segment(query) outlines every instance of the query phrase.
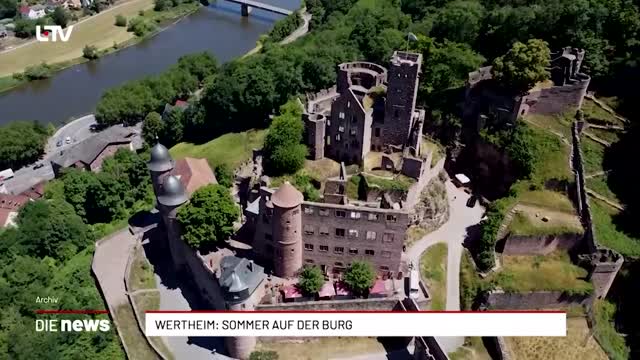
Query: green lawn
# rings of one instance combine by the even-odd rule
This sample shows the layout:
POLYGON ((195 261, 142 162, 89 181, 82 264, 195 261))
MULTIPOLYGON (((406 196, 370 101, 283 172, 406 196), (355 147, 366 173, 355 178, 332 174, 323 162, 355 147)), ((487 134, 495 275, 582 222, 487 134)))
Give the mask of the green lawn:
POLYGON ((610 143, 614 143, 618 141, 620 139, 619 132, 606 130, 602 129, 592 128, 588 128, 586 131, 610 143))
POLYGON ((586 187, 607 198, 611 200, 616 202, 620 202, 616 195, 609 187, 607 181, 607 175, 601 175, 603 176, 594 177, 586 179, 586 187))
POLYGON ((143 253, 143 249, 137 248, 130 268, 129 281, 130 287, 129 291, 133 291, 141 289, 155 289, 156 286, 153 267, 149 263, 143 253))
POLYGON ((533 172, 531 179, 537 182, 542 183, 547 180, 552 179, 573 181, 574 177, 570 167, 570 147, 564 143, 555 135, 535 127, 531 127, 536 135, 536 143, 539 148, 539 153, 540 159, 533 172))
POLYGON ((584 136, 582 136, 581 141, 581 147, 583 154, 583 159, 584 169, 587 175, 596 172, 604 170, 603 165, 604 154, 606 147, 584 136))
POLYGON ((565 291, 575 294, 590 293, 593 289, 591 283, 583 280, 588 275, 586 270, 571 263, 569 256, 563 252, 556 252, 548 255, 522 256, 502 256, 502 269, 485 279, 491 281, 507 292, 520 292, 545 290, 550 291, 565 291))
POLYGON ((527 122, 534 124, 533 128, 543 128, 552 130, 563 135, 568 139, 572 138, 571 137, 571 125, 574 119, 574 114, 568 113, 567 114, 557 115, 538 115, 540 114, 527 115, 526 118, 527 122))
POLYGON ((235 169, 244 162, 251 159, 253 148, 262 148, 267 130, 250 130, 239 133, 230 133, 223 135, 204 144, 180 143, 171 148, 170 152, 173 157, 177 159, 187 157, 202 158, 206 158, 213 169, 218 165, 223 163, 227 164, 230 168, 235 169))
POLYGON ((423 136, 421 147, 421 152, 426 155, 427 151, 432 151, 433 153, 432 161, 430 166, 435 166, 436 163, 445 156, 445 151, 441 145, 435 141, 423 136))
POLYGON ((420 262, 420 271, 422 279, 426 283, 429 294, 431 298, 431 310, 444 310, 446 306, 446 286, 447 252, 447 243, 439 243, 430 247, 421 255, 420 262))
POLYGON ((128 358, 139 360, 156 360, 157 356, 151 347, 144 338, 144 334, 139 329, 133 310, 128 302, 119 306, 112 315, 118 323, 118 330, 126 345, 128 358))
POLYGON ((629 349, 625 342, 625 338, 618 333, 617 332, 614 326, 614 317, 616 310, 615 304, 602 300, 596 301, 594 306, 595 328, 594 335, 611 360, 624 360, 629 359, 629 349))
POLYGON ((558 192, 547 190, 526 190, 519 193, 518 200, 521 203, 548 208, 554 210, 570 213, 575 213, 575 209, 570 199, 564 194, 558 192))
POLYGON ((584 230, 577 216, 555 212, 549 215, 541 212, 539 219, 530 213, 524 212, 517 212, 509 225, 509 230, 512 235, 549 235, 572 234, 582 234, 584 230), (542 220, 542 216, 548 216, 549 220, 546 222, 542 220))
POLYGON ((619 230, 613 222, 613 217, 619 213, 619 210, 615 209, 604 203, 596 199, 592 198, 590 201, 593 223, 594 223, 596 238, 599 244, 613 249, 619 252, 624 256, 640 257, 640 239, 631 236, 619 230))
POLYGON ((584 113, 586 121, 593 119, 599 122, 605 122, 614 125, 623 125, 623 123, 612 115, 603 109, 590 99, 585 98, 582 105, 582 109, 584 113))

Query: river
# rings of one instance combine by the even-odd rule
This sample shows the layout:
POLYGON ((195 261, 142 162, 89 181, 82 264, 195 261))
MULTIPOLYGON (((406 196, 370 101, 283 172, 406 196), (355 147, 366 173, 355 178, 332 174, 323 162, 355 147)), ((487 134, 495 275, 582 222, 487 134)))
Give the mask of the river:
MULTIPOLYGON (((175 63, 180 56, 201 51, 209 51, 222 63, 242 55, 254 47, 260 35, 268 32, 276 21, 284 16, 257 9, 253 9, 249 17, 241 17, 239 5, 222 0, 207 7, 204 7, 148 40, 93 61, 73 66, 55 74, 52 78, 27 83, 9 91, 0 94, 0 125, 19 120, 34 120, 45 124, 50 122, 56 124, 93 112, 98 101, 106 89, 123 84, 127 81, 162 72, 175 63)), ((300 6, 300 0, 265 0, 266 3, 293 10, 300 6)))

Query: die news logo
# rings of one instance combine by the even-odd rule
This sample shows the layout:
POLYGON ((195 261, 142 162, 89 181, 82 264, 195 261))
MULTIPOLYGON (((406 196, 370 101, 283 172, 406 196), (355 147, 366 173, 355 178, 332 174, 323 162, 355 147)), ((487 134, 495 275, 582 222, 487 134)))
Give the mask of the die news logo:
POLYGON ((48 25, 42 26, 38 25, 36 28, 36 39, 41 42, 55 42, 59 41, 66 42, 68 41, 71 35, 74 26, 70 26, 65 29, 58 25, 48 25))

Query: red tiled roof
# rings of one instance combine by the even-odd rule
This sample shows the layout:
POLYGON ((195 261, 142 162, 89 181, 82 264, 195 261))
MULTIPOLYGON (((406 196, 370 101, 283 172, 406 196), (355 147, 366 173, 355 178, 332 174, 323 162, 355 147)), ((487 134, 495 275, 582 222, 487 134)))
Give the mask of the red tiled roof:
POLYGON ((22 5, 19 10, 21 14, 28 14, 30 11, 30 7, 26 5, 22 5))
POLYGON ((206 159, 185 158, 176 161, 174 168, 171 172, 171 174, 179 177, 189 195, 190 195, 201 187, 210 184, 216 184, 217 182, 214 174, 206 159))
POLYGON ((173 105, 175 106, 183 108, 184 107, 188 106, 188 102, 186 101, 180 100, 176 100, 175 104, 173 105))
POLYGON ((30 199, 28 196, 21 195, 0 194, 0 208, 16 211, 26 204, 30 199))
POLYGON ((43 181, 39 183, 30 188, 30 189, 23 192, 20 195, 26 196, 33 200, 36 200, 41 198, 44 194, 44 186, 46 182, 47 181, 43 181))
POLYGON ((284 298, 287 299, 297 298, 302 297, 302 295, 298 288, 296 284, 284 287, 284 298))

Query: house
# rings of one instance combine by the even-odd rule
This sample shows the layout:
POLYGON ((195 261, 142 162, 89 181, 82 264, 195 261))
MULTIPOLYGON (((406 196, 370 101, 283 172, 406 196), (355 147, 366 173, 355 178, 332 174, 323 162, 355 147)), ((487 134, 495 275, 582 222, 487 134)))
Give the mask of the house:
POLYGON ((19 9, 20 15, 21 13, 22 18, 30 19, 32 20, 41 18, 45 16, 46 14, 46 7, 43 5, 36 5, 32 6, 22 5, 19 9))
POLYGON ((133 151, 142 147, 139 127, 125 127, 121 125, 117 125, 109 128, 81 142, 74 145, 69 149, 63 150, 58 154, 52 158, 51 163, 54 173, 59 177, 61 169, 72 167, 98 172, 99 171, 105 158, 114 155, 117 150, 121 148, 125 148, 133 151))
POLYGON ((187 101, 180 100, 176 100, 174 104, 173 105, 166 103, 162 115, 162 120, 166 120, 168 115, 174 108, 178 108, 184 110, 189 106, 187 105, 189 105, 187 101))
POLYGON ((75 10, 83 8, 82 7, 82 2, 79 0, 64 0, 60 5, 68 9, 75 9, 75 10))
POLYGON ((0 194, 0 228, 15 225, 15 220, 17 216, 19 211, 27 202, 32 200, 28 196, 20 195, 0 194))
POLYGON ((176 161, 174 169, 171 171, 171 175, 178 177, 184 185, 187 192, 191 194, 201 187, 211 184, 217 184, 217 181, 213 172, 206 159, 199 159, 187 157, 176 161))

